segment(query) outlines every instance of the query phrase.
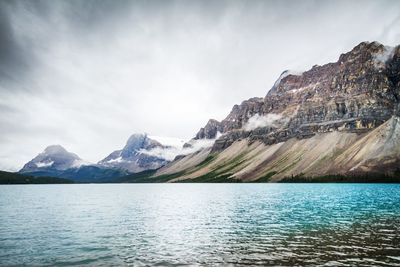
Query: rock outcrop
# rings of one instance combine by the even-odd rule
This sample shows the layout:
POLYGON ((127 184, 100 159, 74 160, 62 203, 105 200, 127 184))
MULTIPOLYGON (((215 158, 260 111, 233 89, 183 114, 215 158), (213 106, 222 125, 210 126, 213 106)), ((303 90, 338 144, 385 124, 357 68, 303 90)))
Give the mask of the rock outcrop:
POLYGON ((197 134, 196 134, 194 139, 213 139, 217 137, 218 133, 223 131, 223 127, 221 123, 218 121, 214 119, 210 119, 206 125, 202 128, 201 128, 197 134))

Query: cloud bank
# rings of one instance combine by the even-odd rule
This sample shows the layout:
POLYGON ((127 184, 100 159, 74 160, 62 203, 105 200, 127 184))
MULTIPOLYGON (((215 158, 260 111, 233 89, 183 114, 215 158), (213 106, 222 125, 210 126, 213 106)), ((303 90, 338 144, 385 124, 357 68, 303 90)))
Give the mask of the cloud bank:
MULTIPOLYGON (((187 142, 188 146, 179 145, 175 142, 170 144, 170 146, 163 148, 158 147, 148 150, 142 150, 139 152, 149 155, 154 156, 165 159, 169 161, 174 160, 176 156, 181 155, 187 155, 198 151, 207 148, 212 147, 216 139, 217 139, 221 136, 220 132, 214 139, 201 139, 195 140, 193 139, 187 142)), ((160 141, 163 145, 167 145, 161 141, 160 141)))

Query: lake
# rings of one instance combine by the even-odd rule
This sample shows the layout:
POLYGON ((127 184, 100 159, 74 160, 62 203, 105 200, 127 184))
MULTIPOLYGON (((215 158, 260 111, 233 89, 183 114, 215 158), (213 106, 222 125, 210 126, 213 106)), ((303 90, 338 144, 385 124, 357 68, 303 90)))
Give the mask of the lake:
POLYGON ((271 265, 290 266, 298 264, 307 265, 346 266, 350 265, 369 266, 400 265, 400 184, 74 184, 70 185, 0 185, 0 266, 64 266, 77 265, 100 266, 122 266, 129 265, 140 266, 221 265, 271 265))

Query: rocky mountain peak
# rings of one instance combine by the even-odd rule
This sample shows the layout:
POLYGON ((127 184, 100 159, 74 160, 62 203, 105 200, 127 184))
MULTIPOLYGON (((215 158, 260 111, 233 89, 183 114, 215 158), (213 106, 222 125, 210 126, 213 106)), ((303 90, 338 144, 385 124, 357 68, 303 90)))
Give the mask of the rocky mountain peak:
POLYGON ((122 158, 127 158, 138 152, 142 149, 146 150, 158 147, 162 148, 163 146, 162 144, 157 141, 150 138, 148 136, 146 133, 136 133, 132 135, 131 135, 126 144, 122 150, 121 154, 122 158))
MULTIPOLYGON (((341 55, 338 61, 322 65, 315 65, 310 69, 301 73, 286 70, 282 73, 264 98, 252 98, 234 106, 226 118, 217 124, 223 134, 213 142, 213 147, 178 159, 158 172, 163 175, 180 172, 180 176, 174 181, 207 177, 207 181, 219 181, 225 177, 246 181, 262 180, 273 181, 292 180, 295 176, 311 178, 321 176, 322 181, 332 174, 367 177, 371 174, 398 177, 400 162, 399 140, 400 134, 400 46, 393 47, 385 46, 377 42, 362 42, 350 51, 341 55)), ((212 123, 208 123, 196 136, 208 137, 204 132, 217 128, 212 123)))
POLYGON ((123 149, 115 151, 102 160, 98 162, 98 165, 103 167, 127 170, 131 172, 139 172, 145 170, 158 168, 167 163, 168 161, 162 158, 153 155, 152 151, 155 149, 162 149, 167 148, 159 142, 153 139, 149 138, 147 134, 143 133, 136 133, 131 135, 123 149))
POLYGON ((143 133, 134 133, 136 134, 132 134, 127 141, 126 144, 123 149, 125 151, 135 151, 142 148, 143 147, 145 143, 147 138, 147 134, 143 133))
POLYGON ((218 132, 222 132, 222 126, 220 122, 214 119, 210 119, 205 126, 206 127, 201 128, 197 134, 196 135, 194 139, 213 139, 217 137, 218 132))
POLYGON ((147 138, 147 134, 145 133, 134 133, 129 137, 127 141, 126 146, 130 146, 140 144, 147 138))
POLYGON ((43 153, 50 155, 51 154, 58 154, 63 153, 61 154, 68 153, 68 152, 65 148, 60 145, 51 145, 47 147, 46 147, 43 153))
MULTIPOLYGON (((354 65, 359 67, 361 65, 366 69, 373 65, 376 67, 377 63, 380 63, 381 60, 380 58, 388 51, 394 48, 386 46, 377 42, 363 42, 356 46, 350 51, 346 53, 340 55, 339 60, 335 63, 341 65, 346 64, 345 68, 346 67, 350 67, 350 65, 354 65)), ((390 58, 382 59, 382 61, 387 61, 390 58)), ((381 63, 386 63, 382 62, 381 63)))
POLYGON ((24 165, 20 172, 30 172, 41 171, 46 169, 59 170, 65 170, 71 168, 78 167, 84 162, 80 157, 73 153, 69 152, 64 148, 60 145, 52 145, 45 148, 45 150, 30 161, 24 165))
MULTIPOLYGON (((379 126, 398 112, 400 101, 400 48, 385 46, 377 42, 362 42, 350 51, 341 55, 338 61, 320 66, 316 65, 304 72, 284 71, 264 98, 252 98, 234 106, 228 116, 220 122, 219 128, 223 135, 216 142, 213 149, 223 149, 239 139, 246 138, 253 140, 260 140, 267 144, 285 141, 292 137, 303 138, 311 137, 317 133, 337 130, 355 132, 364 132, 379 126), (271 118, 284 118, 278 124, 274 123, 272 128, 269 122, 271 118), (246 126, 250 119, 255 120, 252 125, 258 125, 257 129, 252 126, 250 131, 246 126)), ((206 126, 196 136, 204 136, 206 126)))

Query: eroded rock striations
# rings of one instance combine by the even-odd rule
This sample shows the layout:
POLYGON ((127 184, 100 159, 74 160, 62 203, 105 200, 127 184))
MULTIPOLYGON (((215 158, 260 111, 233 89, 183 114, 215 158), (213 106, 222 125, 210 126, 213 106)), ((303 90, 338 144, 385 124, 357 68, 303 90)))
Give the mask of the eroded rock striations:
POLYGON ((400 86, 400 47, 390 48, 376 42, 362 42, 351 51, 340 56, 338 61, 321 66, 315 66, 303 73, 292 73, 284 71, 275 84, 264 98, 252 98, 234 106, 230 114, 221 122, 212 120, 196 134, 195 139, 208 138, 214 138, 217 130, 224 134, 215 143, 212 151, 219 151, 227 147, 237 140, 243 138, 263 141, 266 145, 284 141, 294 137, 301 139, 313 136, 317 133, 334 131, 365 132, 378 126, 389 119, 393 114, 399 114, 400 86), (277 125, 265 125, 249 131, 244 127, 253 116, 265 116, 269 114, 278 114, 286 120, 277 125))
POLYGON ((226 181, 275 181, 290 180, 294 177, 322 177, 340 175, 347 177, 363 177, 360 181, 370 181, 371 174, 389 177, 398 177, 400 170, 400 47, 387 47, 376 42, 363 42, 353 48, 350 52, 340 55, 338 61, 321 66, 314 65, 310 70, 300 73, 284 71, 264 98, 252 98, 234 106, 229 115, 220 122, 212 120, 196 134, 195 139, 210 139, 217 138, 212 148, 180 158, 159 170, 156 175, 170 175, 173 181, 189 180, 205 182, 226 181))

